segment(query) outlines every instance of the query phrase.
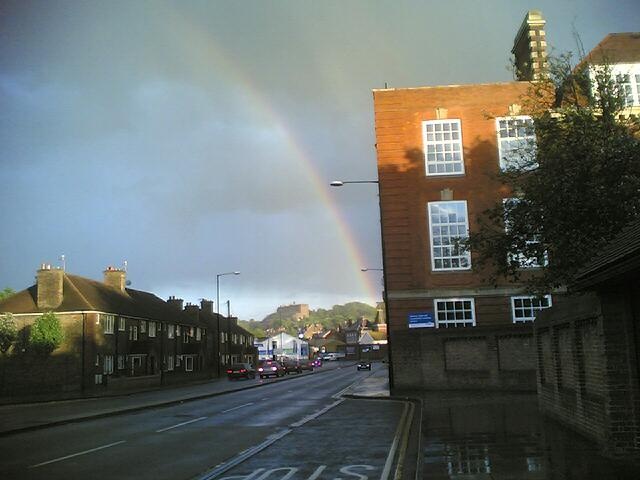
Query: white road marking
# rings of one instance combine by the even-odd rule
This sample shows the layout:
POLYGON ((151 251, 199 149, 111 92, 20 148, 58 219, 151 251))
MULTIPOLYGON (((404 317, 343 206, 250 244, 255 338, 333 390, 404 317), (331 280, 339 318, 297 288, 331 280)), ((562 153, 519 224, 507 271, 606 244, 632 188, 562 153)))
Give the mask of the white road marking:
POLYGON ((289 425, 291 427, 295 428, 299 427, 308 422, 320 416, 338 405, 344 401, 344 399, 340 399, 335 402, 312 414, 307 416, 296 422, 289 425))
POLYGON ((184 422, 168 427, 158 430, 156 430, 156 433, 160 433, 176 428, 189 424, 209 418, 205 416, 195 419, 184 422))
POLYGON ((226 413, 232 411, 248 406, 253 405, 253 402, 252 402, 245 404, 229 409, 223 411, 220 413, 226 413))
POLYGON ((409 404, 408 402, 404 404, 404 408, 395 433, 394 438, 381 475, 380 480, 387 480, 389 476, 395 455, 399 442, 400 436, 402 432, 407 414, 409 409, 409 404))
POLYGON ((126 442, 123 440, 91 449, 80 452, 62 457, 57 458, 52 460, 29 466, 28 468, 35 468, 64 460, 78 456, 90 453, 112 447, 126 442))

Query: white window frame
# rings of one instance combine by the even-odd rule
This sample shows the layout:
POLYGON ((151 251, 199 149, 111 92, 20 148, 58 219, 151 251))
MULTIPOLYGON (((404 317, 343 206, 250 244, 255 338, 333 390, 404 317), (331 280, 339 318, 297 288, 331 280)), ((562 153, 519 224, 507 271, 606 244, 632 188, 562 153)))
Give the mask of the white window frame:
POLYGON ((201 341, 202 337, 202 331, 200 327, 196 327, 196 341, 201 341))
POLYGON ((125 355, 119 354, 117 357, 117 366, 118 370, 121 370, 126 369, 125 355))
POLYGON ((129 340, 133 341, 137 341, 138 339, 138 327, 133 325, 130 325, 129 330, 129 340))
MULTIPOLYGON (((627 82, 620 82, 620 77, 627 75, 629 76, 629 80, 628 84, 630 88, 626 91, 625 106, 627 108, 636 107, 640 106, 640 63, 620 63, 609 65, 610 73, 614 81, 619 85, 627 85, 627 82), (631 102, 628 101, 630 95, 631 99, 631 102)), ((591 65, 589 71, 590 78, 593 88, 593 92, 595 95, 597 86, 595 83, 597 72, 604 67, 601 65, 591 65)))
POLYGON ((434 311, 434 315, 436 323, 436 328, 445 328, 468 327, 476 327, 475 298, 470 297, 461 298, 438 298, 433 300, 434 311), (455 319, 450 320, 446 319, 441 321, 438 314, 441 312, 445 313, 449 312, 446 310, 442 311, 438 309, 439 302, 452 302, 454 308, 452 312, 455 315, 459 311, 464 312, 468 310, 463 305, 461 310, 456 309, 455 302, 470 302, 470 308, 472 319, 470 325, 468 320, 464 319, 459 320, 455 319))
MULTIPOLYGON (((512 254, 508 254, 507 262, 511 262, 514 258, 519 264, 519 268, 526 269, 541 268, 544 266, 548 266, 548 255, 545 250, 544 261, 542 265, 541 265, 537 258, 526 257, 522 252, 512 254)), ((521 200, 515 196, 511 198, 503 198, 504 220, 505 232, 509 233, 509 224, 506 215, 506 204, 509 202, 518 202, 521 200)), ((539 243, 536 239, 526 240, 527 244, 539 243)))
POLYGON ((177 325, 176 326, 175 334, 176 336, 177 337, 181 336, 181 327, 179 324, 177 325))
POLYGON ((172 339, 174 338, 175 334, 175 325, 173 324, 168 324, 167 327, 167 338, 172 339))
POLYGON ((425 165, 425 172, 426 176, 457 176, 465 174, 464 155, 462 137, 462 129, 460 119, 443 119, 441 120, 428 120, 422 122, 423 146, 425 165), (452 130, 444 131, 445 125, 455 125, 458 131, 452 130), (446 165, 452 165, 452 171, 439 171, 439 166, 443 166, 442 170, 446 170, 446 165), (457 152, 460 160, 446 159, 447 154, 453 158, 457 152), (445 158, 441 160, 429 158, 440 154, 445 158), (436 141, 436 136, 441 134, 443 138, 436 141), (433 166, 436 171, 430 173, 430 166, 433 166), (433 132, 428 131, 430 126, 435 127, 433 132), (449 131, 451 138, 444 138, 449 131), (455 170, 455 165, 459 165, 459 170, 455 170), (459 138, 455 139, 453 137, 457 133, 459 138), (441 131, 437 131, 438 127, 440 127, 441 131), (441 151, 437 151, 440 146, 441 151), (449 147, 449 151, 445 150, 449 147))
MULTIPOLYGON (((436 259, 435 250, 438 247, 442 253, 445 249, 455 249, 454 243, 443 244, 435 245, 434 235, 434 231, 436 227, 440 229, 453 227, 452 223, 458 228, 461 222, 454 222, 443 224, 439 223, 434 225, 432 219, 432 207, 437 208, 443 208, 442 205, 446 204, 450 205, 457 204, 464 206, 465 221, 463 225, 465 232, 462 236, 457 231, 455 237, 449 233, 445 236, 449 238, 468 238, 469 232, 469 226, 467 200, 461 200, 457 201, 445 201, 429 202, 427 208, 429 231, 431 265, 432 271, 467 271, 472 269, 470 250, 463 254, 445 256, 441 253, 436 259), (441 260, 444 266, 444 261, 448 260, 453 264, 454 260, 457 260, 458 266, 443 267, 445 266, 436 267, 436 260, 441 260), (461 266, 463 258, 467 262, 467 266, 461 266)), ((433 211, 433 215, 437 214, 433 211)))
POLYGON ((113 315, 101 315, 101 319, 103 324, 103 332, 106 334, 113 334, 114 332, 115 320, 115 316, 113 315))
MULTIPOLYGON (((521 145, 525 143, 532 142, 529 146, 533 149, 533 153, 535 156, 536 140, 535 131, 532 130, 531 134, 522 136, 518 135, 517 130, 515 136, 501 137, 502 130, 500 123, 503 122, 525 122, 530 121, 533 130, 533 120, 531 116, 525 115, 515 116, 497 117, 495 122, 499 157, 499 163, 501 170, 505 171, 507 167, 511 166, 511 162, 505 159, 507 156, 507 152, 504 146, 512 144, 521 145)), ((507 129, 511 132, 515 127, 507 125, 507 129)), ((515 165, 522 161, 517 158, 515 165)), ((535 167, 535 163, 531 163, 530 166, 535 167)), ((517 151, 515 148, 508 151, 517 151)))
POLYGON ((146 333, 147 327, 147 321, 143 320, 140 323, 140 333, 146 333))
POLYGON ((552 306, 552 296, 548 294, 541 297, 531 296, 514 296, 510 297, 512 316, 512 321, 514 324, 519 323, 527 323, 535 320, 536 313, 552 306), (531 314, 530 316, 516 318, 516 309, 524 310, 529 310, 531 314), (516 306, 517 301, 531 301, 531 306, 516 306), (546 300, 548 304, 545 306, 540 305, 541 298, 546 300), (533 302, 538 302, 538 305, 533 305, 533 302))
POLYGON ((223 345, 225 342, 225 332, 220 332, 220 341, 223 345))
POLYGON ((103 360, 103 374, 106 375, 113 374, 114 370, 114 360, 113 355, 104 355, 103 360))
POLYGON ((194 368, 194 357, 192 356, 184 356, 184 368, 186 372, 192 372, 194 368))
POLYGON ((174 369, 174 356, 172 355, 168 355, 167 358, 167 371, 173 371, 174 369))
POLYGON ((148 327, 148 336, 151 337, 156 337, 156 325, 157 325, 155 321, 149 321, 148 327))
POLYGON ((121 331, 126 331, 126 321, 124 317, 120 317, 119 320, 119 325, 118 330, 121 331))

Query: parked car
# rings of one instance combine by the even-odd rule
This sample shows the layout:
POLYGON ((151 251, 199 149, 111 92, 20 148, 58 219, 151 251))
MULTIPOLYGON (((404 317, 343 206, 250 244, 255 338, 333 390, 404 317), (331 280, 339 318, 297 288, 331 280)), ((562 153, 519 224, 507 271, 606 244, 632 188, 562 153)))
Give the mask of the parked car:
POLYGON ((323 360, 326 361, 336 361, 340 359, 345 357, 345 354, 343 353, 331 352, 333 353, 325 353, 323 356, 323 360))
POLYGON ((279 361, 273 360, 265 360, 259 365, 258 370, 259 375, 261 379, 266 378, 271 376, 278 377, 285 375, 285 369, 283 365, 279 361))
POLYGON ((256 372, 252 364, 248 363, 238 363, 230 366, 226 371, 229 380, 240 378, 252 379, 256 377, 256 372))
POLYGON ((285 371, 286 374, 293 373, 301 373, 302 370, 301 365, 299 361, 294 359, 285 358, 282 361, 285 371))
POLYGON ((363 370, 371 370, 371 362, 367 360, 360 360, 357 365, 357 369, 358 371, 363 370))
POLYGON ((316 367, 321 367, 322 365, 322 360, 321 358, 317 358, 313 360, 313 366, 316 367))
POLYGON ((313 360, 306 360, 299 363, 302 370, 308 370, 312 371, 314 369, 315 365, 315 361, 313 360))

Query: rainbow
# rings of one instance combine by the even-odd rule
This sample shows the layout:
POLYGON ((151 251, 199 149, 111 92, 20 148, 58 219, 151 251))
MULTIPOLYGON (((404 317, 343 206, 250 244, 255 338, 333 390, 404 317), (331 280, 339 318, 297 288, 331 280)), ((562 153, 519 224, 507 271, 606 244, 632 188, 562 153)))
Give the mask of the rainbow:
POLYGON ((223 73, 233 85, 239 85, 250 99, 253 105, 282 132, 288 149, 294 157, 300 161, 312 185, 315 194, 327 208, 337 225, 338 236, 352 267, 355 280, 372 302, 380 298, 380 290, 372 281, 378 277, 359 271, 363 267, 368 266, 358 247, 357 243, 348 223, 336 204, 334 197, 329 191, 329 180, 321 176, 310 155, 296 138, 284 119, 258 88, 242 70, 218 45, 210 33, 194 22, 189 21, 183 14, 169 5, 159 2, 153 5, 155 10, 164 6, 167 10, 166 15, 175 34, 174 41, 184 47, 180 52, 189 56, 189 64, 196 74, 211 76, 223 73), (203 68, 204 72, 196 71, 203 68))

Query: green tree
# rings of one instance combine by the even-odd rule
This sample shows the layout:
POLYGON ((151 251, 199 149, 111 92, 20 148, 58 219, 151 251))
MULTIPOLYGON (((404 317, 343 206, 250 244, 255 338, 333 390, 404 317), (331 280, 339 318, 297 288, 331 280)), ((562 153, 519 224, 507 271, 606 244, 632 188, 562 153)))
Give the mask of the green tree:
POLYGON ((0 352, 5 355, 9 349, 13 344, 17 338, 17 327, 14 319, 12 313, 7 313, 0 315, 0 352))
POLYGON ((0 301, 4 300, 5 299, 14 294, 15 294, 15 292, 12 288, 8 287, 6 287, 2 290, 0 290, 0 301))
POLYGON ((571 64, 571 55, 565 55, 552 60, 549 79, 534 84, 523 104, 534 120, 536 146, 523 146, 515 163, 500 174, 500 178, 514 198, 498 203, 479 218, 480 229, 471 235, 466 243, 474 253, 474 266, 492 265, 494 281, 504 278, 523 283, 531 293, 542 294, 569 283, 573 275, 617 232, 640 214, 640 146, 637 120, 619 116, 624 107, 624 90, 615 82, 608 67, 599 68, 592 83, 585 67, 577 71, 571 64), (539 267, 534 270, 522 267, 539 267))
POLYGON ((36 319, 30 330, 29 343, 31 347, 36 353, 45 354, 49 354, 61 345, 64 339, 64 333, 60 322, 56 314, 52 312, 47 312, 36 319))

